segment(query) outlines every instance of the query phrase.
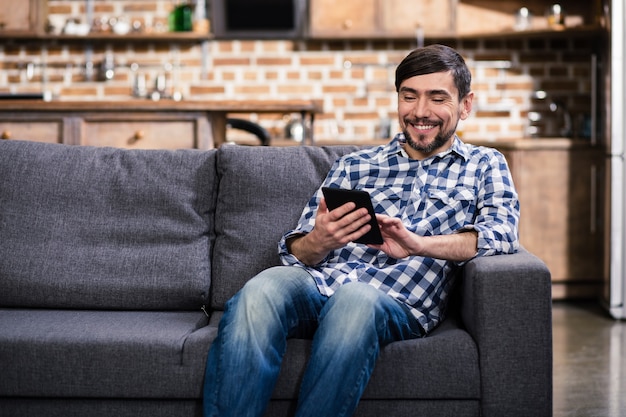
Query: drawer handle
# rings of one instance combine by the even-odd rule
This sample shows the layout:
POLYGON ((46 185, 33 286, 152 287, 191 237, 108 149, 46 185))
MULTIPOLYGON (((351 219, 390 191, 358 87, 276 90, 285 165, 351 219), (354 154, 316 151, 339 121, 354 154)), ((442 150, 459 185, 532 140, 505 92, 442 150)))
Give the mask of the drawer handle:
POLYGON ((11 139, 11 132, 7 130, 4 130, 0 136, 0 139, 5 140, 11 139))
POLYGON ((137 130, 129 140, 128 143, 131 144, 131 145, 136 143, 144 138, 145 134, 143 130, 137 130))

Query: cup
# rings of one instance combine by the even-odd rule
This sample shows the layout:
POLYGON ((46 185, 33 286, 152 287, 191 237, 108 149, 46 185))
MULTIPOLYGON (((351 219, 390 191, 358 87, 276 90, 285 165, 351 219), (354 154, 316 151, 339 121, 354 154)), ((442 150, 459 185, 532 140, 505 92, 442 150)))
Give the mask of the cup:
POLYGON ((515 17, 515 22, 514 29, 518 31, 528 30, 531 29, 532 23, 532 15, 528 8, 522 7, 516 12, 515 17))
POLYGON ((565 23, 565 12, 560 4, 553 4, 548 8, 547 16, 548 26, 552 28, 559 29, 563 28, 565 23))

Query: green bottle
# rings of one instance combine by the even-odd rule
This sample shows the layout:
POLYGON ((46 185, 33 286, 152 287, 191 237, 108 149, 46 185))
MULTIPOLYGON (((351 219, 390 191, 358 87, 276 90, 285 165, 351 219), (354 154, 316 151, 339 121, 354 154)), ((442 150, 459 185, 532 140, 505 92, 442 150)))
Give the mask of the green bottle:
POLYGON ((176 31, 183 32, 188 31, 192 31, 193 28, 192 23, 192 19, 193 11, 191 5, 186 2, 177 7, 175 10, 176 31))
POLYGON ((170 31, 175 32, 179 32, 192 31, 193 28, 192 19, 193 12, 192 7, 189 2, 185 2, 181 3, 177 2, 177 3, 168 17, 168 24, 170 31))

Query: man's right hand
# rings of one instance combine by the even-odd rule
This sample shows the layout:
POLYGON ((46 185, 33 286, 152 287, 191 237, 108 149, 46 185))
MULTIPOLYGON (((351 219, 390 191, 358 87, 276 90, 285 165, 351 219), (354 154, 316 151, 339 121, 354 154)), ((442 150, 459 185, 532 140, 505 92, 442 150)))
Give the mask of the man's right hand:
POLYGON ((341 248, 348 243, 357 239, 367 233, 372 227, 368 224, 370 216, 365 208, 355 210, 356 204, 349 202, 329 212, 325 201, 322 197, 317 211, 313 230, 309 234, 293 237, 287 243, 289 251, 306 265, 314 265, 322 262, 330 251, 341 248))

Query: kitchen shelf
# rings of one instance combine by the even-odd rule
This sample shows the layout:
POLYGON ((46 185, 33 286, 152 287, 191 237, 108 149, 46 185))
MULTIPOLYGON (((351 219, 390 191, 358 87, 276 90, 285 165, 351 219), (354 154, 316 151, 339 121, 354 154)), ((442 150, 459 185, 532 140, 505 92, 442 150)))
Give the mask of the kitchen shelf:
POLYGON ((580 25, 582 26, 568 27, 561 29, 553 29, 549 28, 541 29, 522 30, 518 31, 513 30, 507 31, 459 34, 455 38, 462 39, 474 39, 478 38, 485 39, 509 39, 532 38, 543 38, 578 37, 583 37, 588 36, 593 37, 601 35, 605 30, 599 25, 580 25))
MULTIPOLYGON (((596 37, 607 31, 599 25, 583 25, 581 26, 569 27, 562 29, 555 29, 547 28, 543 29, 521 30, 522 31, 511 30, 492 32, 485 32, 459 33, 454 32, 433 34, 424 33, 424 37, 427 42, 442 41, 487 39, 506 39, 545 38, 590 37, 596 37)), ((348 36, 342 33, 340 37, 330 35, 318 35, 306 39, 312 41, 352 41, 368 40, 375 41, 379 40, 402 41, 408 40, 415 41, 415 37, 398 34, 389 33, 354 35, 348 36)))
POLYGON ((212 35, 203 33, 189 32, 171 32, 144 34, 142 33, 130 33, 126 35, 120 35, 109 33, 92 33, 84 36, 72 35, 37 34, 24 32, 2 31, 0 34, 0 39, 7 40, 23 41, 58 42, 156 42, 160 43, 175 42, 188 42, 192 43, 201 42, 211 39, 212 35))
MULTIPOLYGON (((140 33, 132 33, 125 35, 118 35, 110 33, 92 33, 84 36, 70 35, 38 34, 14 31, 1 31, 0 39, 4 40, 49 42, 53 43, 60 42, 150 42, 163 43, 172 42, 197 43, 214 39, 213 34, 190 32, 171 32, 144 34, 140 33)), ((460 34, 452 32, 429 35, 425 33, 425 40, 430 41, 459 40, 488 39, 508 39, 580 37, 588 36, 593 37, 599 36, 606 31, 599 25, 583 25, 560 30, 554 29, 547 29, 533 30, 468 33, 460 34)), ((375 36, 370 35, 355 35, 348 37, 344 35, 339 39, 343 41, 356 40, 412 40, 416 38, 403 35, 381 33, 375 36)), ((307 41, 336 41, 340 38, 329 36, 302 37, 297 39, 307 41)))

